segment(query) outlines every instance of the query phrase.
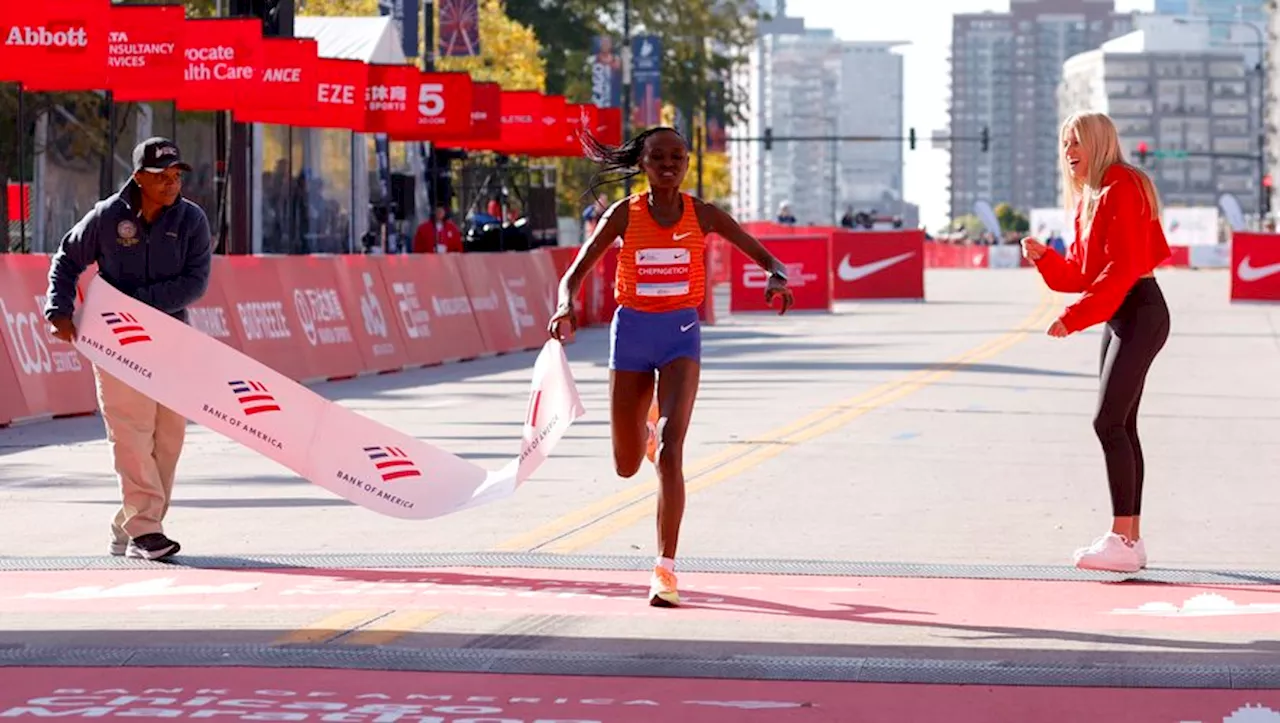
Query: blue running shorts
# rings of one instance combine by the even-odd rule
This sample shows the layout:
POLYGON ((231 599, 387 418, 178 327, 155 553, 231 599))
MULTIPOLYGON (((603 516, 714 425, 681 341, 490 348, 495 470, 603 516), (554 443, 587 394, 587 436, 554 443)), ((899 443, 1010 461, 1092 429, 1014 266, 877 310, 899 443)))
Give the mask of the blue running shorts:
POLYGON ((701 339, 697 307, 664 312, 646 312, 618 306, 612 321, 610 331, 610 370, 651 372, 679 358, 686 357, 700 363, 701 339))

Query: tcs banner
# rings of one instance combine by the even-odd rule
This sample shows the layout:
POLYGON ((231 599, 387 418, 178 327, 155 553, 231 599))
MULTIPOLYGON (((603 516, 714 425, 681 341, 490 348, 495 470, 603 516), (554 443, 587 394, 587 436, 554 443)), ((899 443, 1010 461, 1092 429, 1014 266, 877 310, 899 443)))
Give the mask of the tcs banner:
POLYGON ((288 377, 193 328, 127 296, 96 277, 89 284, 75 318, 79 334, 75 347, 91 362, 169 408, 260 453, 335 494, 380 514, 407 519, 431 519, 511 495, 546 460, 572 423, 585 413, 561 346, 552 339, 544 345, 536 361, 519 454, 498 472, 490 471, 327 400, 288 377))
POLYGON ((1231 277, 1230 297, 1231 301, 1280 301, 1280 234, 1233 232, 1232 237, 1231 277))

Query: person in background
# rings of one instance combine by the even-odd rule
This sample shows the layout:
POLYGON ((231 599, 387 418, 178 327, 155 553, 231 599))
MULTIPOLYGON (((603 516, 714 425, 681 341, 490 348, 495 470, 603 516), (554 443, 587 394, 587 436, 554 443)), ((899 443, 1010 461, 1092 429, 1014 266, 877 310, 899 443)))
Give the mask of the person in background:
POLYGON ((784 201, 780 203, 777 219, 778 224, 794 225, 797 223, 797 219, 792 213, 789 201, 784 201))
POLYGON ((1065 258, 1030 236, 1022 240, 1024 255, 1034 264, 1051 290, 1082 294, 1050 327, 1047 334, 1059 339, 1101 323, 1100 392, 1093 423, 1104 454, 1113 512, 1112 530, 1073 555, 1077 568, 1134 573, 1147 565, 1146 550, 1139 531, 1144 478, 1144 460, 1137 430, 1138 411, 1149 369, 1170 335, 1170 312, 1152 270, 1171 254, 1160 220, 1160 200, 1150 177, 1124 160, 1114 123, 1105 114, 1089 112, 1072 115, 1063 123, 1060 134, 1062 175, 1068 211, 1074 206, 1076 238, 1065 258))
POLYGON ((413 253, 444 253, 448 252, 459 253, 463 251, 463 244, 461 231, 449 216, 448 211, 444 206, 436 206, 434 218, 423 222, 416 230, 413 242, 413 253))
MULTIPOLYGON (((120 191, 96 204, 62 239, 50 265, 48 299, 44 312, 55 336, 71 343, 77 336, 73 313, 78 278, 90 264, 97 263, 101 279, 119 291, 185 322, 187 308, 206 294, 211 270, 212 247, 209 222, 202 208, 181 196, 183 173, 193 170, 181 158, 177 144, 157 136, 138 145, 133 152, 134 173, 120 191)), ((111 524, 110 554, 152 560, 164 559, 178 552, 180 545, 164 533, 163 522, 170 504, 176 470, 185 439, 186 419, 94 366, 97 394, 124 503, 111 524)))

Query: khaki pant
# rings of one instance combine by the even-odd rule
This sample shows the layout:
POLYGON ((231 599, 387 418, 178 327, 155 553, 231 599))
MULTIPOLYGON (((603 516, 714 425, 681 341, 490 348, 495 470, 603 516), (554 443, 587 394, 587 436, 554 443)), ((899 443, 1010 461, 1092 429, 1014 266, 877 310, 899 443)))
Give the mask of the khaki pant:
POLYGON ((163 532, 162 522, 168 511, 177 466, 185 438, 186 420, 182 416, 147 397, 113 376, 95 367, 97 399, 103 415, 123 502, 112 523, 113 542, 123 543, 146 534, 163 532))

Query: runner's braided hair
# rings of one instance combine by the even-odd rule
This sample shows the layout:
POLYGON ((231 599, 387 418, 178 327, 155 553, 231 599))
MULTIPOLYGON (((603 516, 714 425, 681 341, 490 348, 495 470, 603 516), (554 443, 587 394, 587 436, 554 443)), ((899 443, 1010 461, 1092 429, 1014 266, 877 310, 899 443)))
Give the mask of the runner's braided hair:
POLYGON ((656 126, 645 130, 619 146, 605 144, 595 137, 584 122, 579 132, 585 157, 603 166, 593 175, 589 187, 584 196, 589 194, 603 202, 595 193, 596 189, 603 184, 620 182, 640 175, 644 172, 640 167, 645 142, 648 138, 661 132, 672 132, 687 144, 687 140, 674 128, 666 126, 656 126), (622 173, 614 178, 600 179, 605 173, 622 173))

